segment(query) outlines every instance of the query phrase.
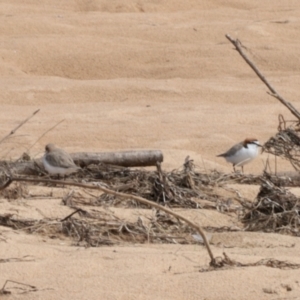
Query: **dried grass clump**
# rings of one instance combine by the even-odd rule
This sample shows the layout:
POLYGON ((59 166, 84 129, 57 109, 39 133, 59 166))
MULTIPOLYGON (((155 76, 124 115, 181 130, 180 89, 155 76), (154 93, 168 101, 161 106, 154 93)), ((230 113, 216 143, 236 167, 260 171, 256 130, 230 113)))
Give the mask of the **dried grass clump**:
MULTIPOLYGON (((223 174, 216 171, 212 171, 208 174, 195 166, 192 160, 187 158, 183 166, 170 172, 163 171, 159 164, 156 170, 135 169, 99 164, 88 168, 85 172, 84 181, 91 182, 104 186, 117 192, 126 193, 144 198, 151 201, 174 208, 203 208, 197 199, 206 200, 214 202, 221 202, 226 199, 220 195, 214 193, 214 186, 229 179, 223 174)), ((113 195, 104 193, 99 197, 92 201, 93 205, 101 205, 118 206, 123 205, 134 207, 146 207, 146 205, 140 204, 133 200, 128 200, 125 204, 113 195)))
POLYGON ((119 244, 120 242, 141 243, 173 243, 186 244, 194 242, 195 243, 191 237, 191 230, 188 226, 181 224, 178 220, 164 214, 158 214, 149 220, 151 222, 144 222, 140 216, 136 222, 127 222, 111 215, 109 220, 101 218, 98 211, 97 213, 98 217, 92 220, 95 216, 90 216, 87 218, 70 218, 62 223, 62 230, 64 234, 75 239, 76 244, 80 245, 96 247, 103 245, 108 245, 119 244))
POLYGON ((300 217, 299 213, 300 209, 300 198, 297 197, 285 188, 277 186, 269 180, 265 179, 257 196, 257 201, 253 205, 251 209, 247 211, 242 220, 246 225, 246 230, 251 231, 277 232, 290 234, 298 236, 300 235, 299 227, 300 225, 300 217))
POLYGON ((13 200, 25 198, 29 195, 28 189, 26 185, 22 183, 18 182, 17 183, 13 183, 12 185, 5 189, 0 191, 0 198, 4 198, 8 200, 13 200))
POLYGON ((274 136, 269 139, 264 145, 264 151, 273 155, 281 157, 290 161, 291 165, 297 170, 300 170, 300 135, 299 128, 295 126, 296 127, 291 127, 281 130, 274 136))
MULTIPOLYGON (((155 202, 173 207, 199 208, 199 205, 191 198, 196 197, 205 197, 205 194, 201 190, 200 186, 196 183, 191 183, 190 177, 192 177, 193 169, 188 169, 186 164, 182 169, 169 172, 163 172, 159 164, 157 167, 157 171, 153 171, 128 169, 124 173, 118 174, 114 172, 114 177, 107 181, 105 183, 111 186, 115 191, 133 194, 155 202), (117 177, 120 174, 123 177, 117 177)), ((108 202, 112 204, 119 201, 114 196, 103 194, 98 200, 108 202)), ((136 202, 131 204, 135 206, 139 206, 136 202)), ((192 160, 188 162, 192 167, 192 160)))
POLYGON ((128 222, 117 217, 112 212, 90 211, 79 209, 63 220, 48 219, 36 220, 19 218, 11 214, 6 214, 0 215, 0 225, 26 231, 28 233, 35 233, 53 238, 66 236, 72 239, 76 245, 91 247, 96 247, 104 245, 111 245, 118 244, 122 242, 135 243, 173 243, 186 244, 197 243, 192 237, 193 229, 189 226, 182 223, 177 219, 164 213, 157 211, 154 216, 146 220, 141 217, 135 222, 128 222), (78 215, 74 217, 75 212, 78 215))

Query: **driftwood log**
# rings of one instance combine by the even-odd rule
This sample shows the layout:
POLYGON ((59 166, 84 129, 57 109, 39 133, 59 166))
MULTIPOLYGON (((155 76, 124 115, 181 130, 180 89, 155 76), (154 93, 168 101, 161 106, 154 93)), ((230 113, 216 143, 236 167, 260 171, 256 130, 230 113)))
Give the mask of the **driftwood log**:
POLYGON ((102 163, 120 166, 127 167, 155 166, 157 162, 163 162, 163 153, 159 150, 136 150, 134 151, 107 152, 99 153, 89 153, 83 152, 70 154, 76 164, 82 167, 87 166, 91 164, 97 164, 102 163))
MULTIPOLYGON (((73 159, 75 163, 81 167, 86 167, 92 164, 97 164, 101 163, 125 167, 136 167, 155 166, 157 162, 163 162, 163 153, 159 150, 136 150, 134 151, 106 152, 100 153, 89 153, 83 152, 70 154, 73 159)), ((41 158, 33 160, 27 161, 15 161, 17 162, 0 161, 0 168, 8 171, 13 174, 26 175, 38 175, 39 171, 36 165, 38 165, 42 171, 44 169, 41 158)))

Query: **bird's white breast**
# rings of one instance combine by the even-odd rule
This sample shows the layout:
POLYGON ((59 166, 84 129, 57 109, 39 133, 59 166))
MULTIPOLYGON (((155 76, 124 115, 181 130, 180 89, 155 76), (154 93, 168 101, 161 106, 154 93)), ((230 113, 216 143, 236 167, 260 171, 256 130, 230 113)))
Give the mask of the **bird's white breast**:
POLYGON ((258 146, 254 144, 248 144, 247 147, 243 147, 236 152, 236 153, 228 157, 226 157, 226 160, 234 165, 241 166, 242 166, 251 161, 258 155, 258 146))

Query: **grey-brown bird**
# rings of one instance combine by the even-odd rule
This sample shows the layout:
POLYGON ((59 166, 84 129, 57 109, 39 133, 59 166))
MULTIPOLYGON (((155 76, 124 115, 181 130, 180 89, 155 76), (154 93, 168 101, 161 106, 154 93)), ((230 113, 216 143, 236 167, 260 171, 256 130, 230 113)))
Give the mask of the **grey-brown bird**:
POLYGON ((46 151, 42 159, 43 163, 44 166, 48 173, 52 175, 60 175, 64 176, 78 171, 81 168, 77 166, 76 165, 70 155, 65 151, 64 150, 57 147, 53 144, 47 144, 45 148, 46 151))

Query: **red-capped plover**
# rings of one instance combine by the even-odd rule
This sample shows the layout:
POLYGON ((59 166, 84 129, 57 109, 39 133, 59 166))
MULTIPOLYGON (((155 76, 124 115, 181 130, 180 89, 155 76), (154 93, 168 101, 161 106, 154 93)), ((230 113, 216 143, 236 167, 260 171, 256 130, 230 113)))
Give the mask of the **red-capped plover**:
POLYGON ((45 168, 50 175, 62 175, 62 176, 70 174, 75 172, 79 170, 81 168, 77 166, 76 166, 73 160, 69 154, 62 149, 58 148, 53 144, 48 144, 45 148, 46 151, 42 159, 43 164, 45 168))
POLYGON ((235 166, 239 166, 242 167, 242 173, 243 171, 243 166, 248 163, 252 161, 258 154, 258 147, 262 147, 257 139, 253 138, 248 138, 243 141, 235 145, 226 152, 221 154, 217 155, 217 157, 223 157, 227 160, 226 161, 233 164, 234 172, 235 170, 235 166))

